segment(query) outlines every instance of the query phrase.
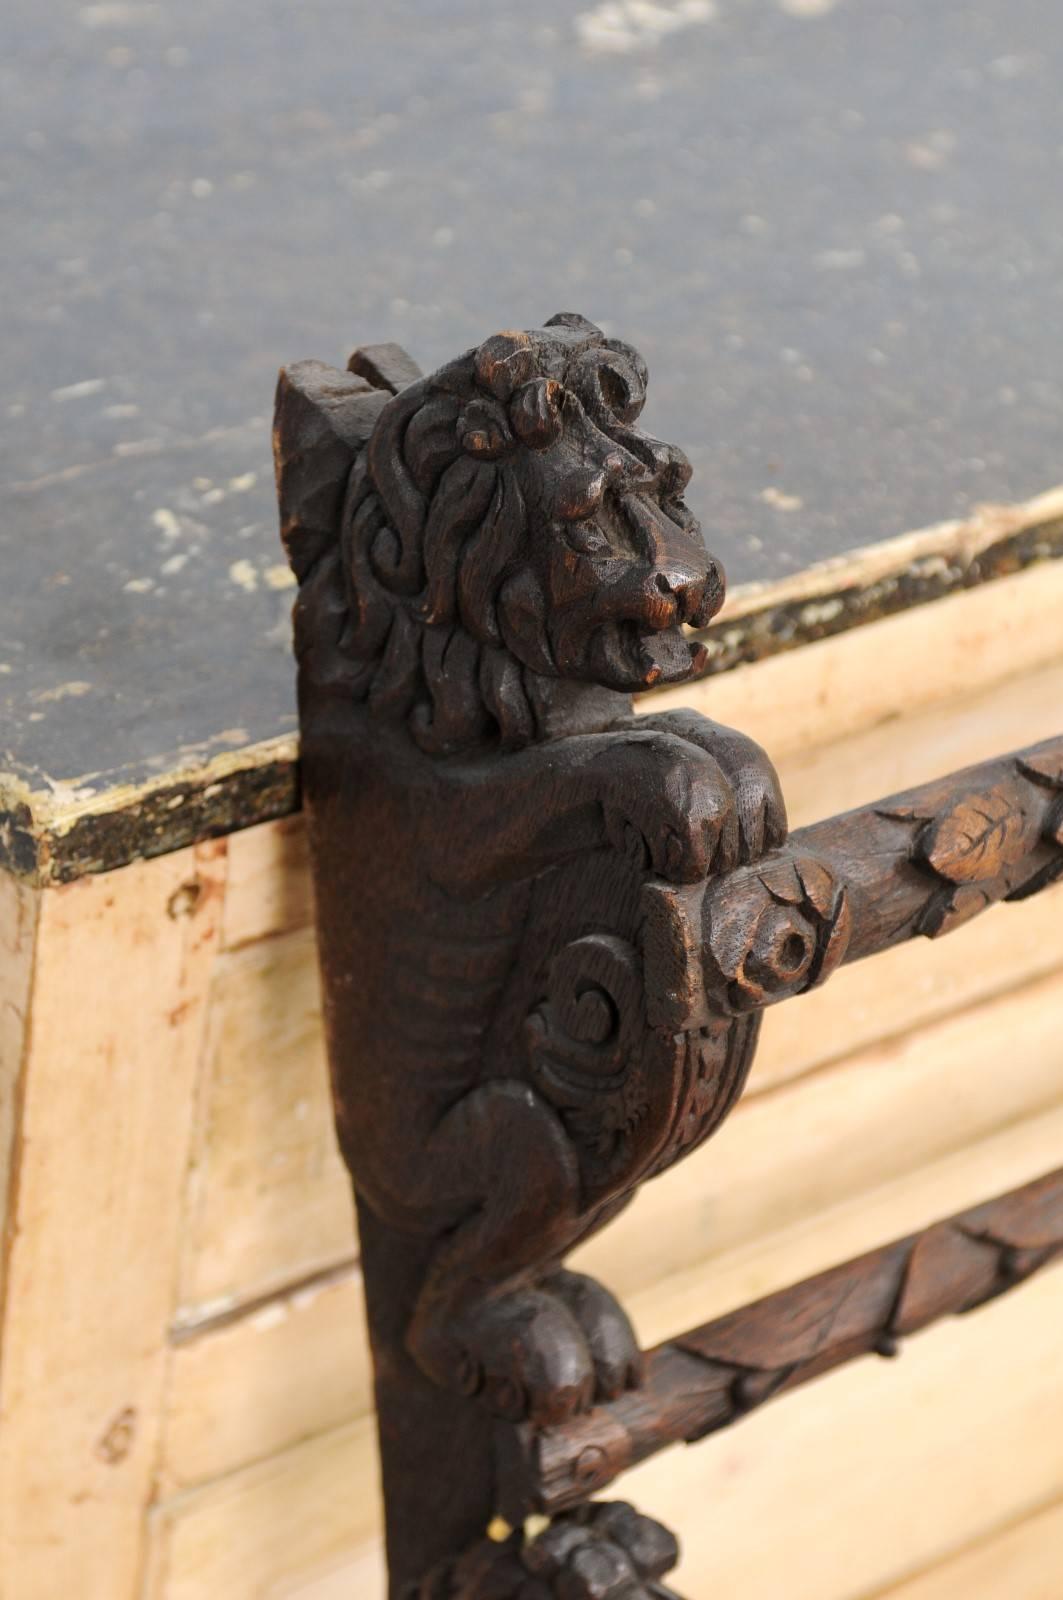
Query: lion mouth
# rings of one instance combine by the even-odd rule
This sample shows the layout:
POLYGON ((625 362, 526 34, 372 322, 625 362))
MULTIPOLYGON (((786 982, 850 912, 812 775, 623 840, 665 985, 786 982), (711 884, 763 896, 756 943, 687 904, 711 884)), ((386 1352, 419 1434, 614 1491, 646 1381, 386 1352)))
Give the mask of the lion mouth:
POLYGON ((702 642, 688 638, 678 625, 658 632, 645 632, 630 622, 606 624, 595 637, 595 677, 608 687, 629 692, 685 681, 700 672, 707 660, 707 650, 702 642))

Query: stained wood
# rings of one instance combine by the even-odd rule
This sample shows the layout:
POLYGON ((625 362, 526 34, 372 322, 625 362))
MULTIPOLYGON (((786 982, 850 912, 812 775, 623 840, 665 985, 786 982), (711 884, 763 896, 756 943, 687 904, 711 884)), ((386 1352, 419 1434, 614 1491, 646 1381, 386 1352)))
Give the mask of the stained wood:
POLYGON ((505 1512, 514 1524, 531 1512, 563 1510, 605 1487, 619 1474, 671 1442, 694 1442, 741 1419, 752 1409, 862 1354, 896 1355, 900 1342, 942 1317, 970 1311, 1016 1286, 1063 1254, 1063 1172, 1059 1171, 1007 1194, 666 1342, 648 1354, 644 1384, 637 1395, 618 1399, 583 1418, 548 1429, 498 1430, 505 1512))
MULTIPOLYGON (((917 1338, 899 1363, 864 1363, 840 1370, 692 1450, 663 1453, 622 1480, 618 1492, 683 1531, 684 1561, 673 1582, 691 1600, 730 1588, 759 1600, 859 1600, 948 1555, 1063 1492, 1063 1406, 1057 1332, 1063 1312, 1063 1274, 1057 1269, 969 1318, 944 1323, 917 1338), (1021 1347, 1026 1354, 1002 1383, 986 1382, 1004 1351, 1021 1347), (749 1527, 771 1517, 773 1538, 750 1540, 749 1527)), ((371 1430, 364 1424, 340 1428, 196 1492, 162 1503, 152 1528, 157 1565, 149 1600, 198 1600, 215 1592, 251 1600, 273 1591, 289 1600, 385 1600, 380 1536, 362 1518, 381 1515, 375 1501, 375 1452, 371 1430), (336 1484, 362 1487, 360 1493, 338 1494, 336 1484)))
MULTIPOLYGON (((224 734, 243 729, 237 749, 283 733, 293 707, 279 631, 285 597, 274 590, 265 394, 290 350, 330 355, 338 336, 401 340, 433 366, 515 316, 531 318, 578 285, 617 326, 636 333, 660 369, 659 428, 691 440, 731 579, 787 578, 826 557, 998 501, 1012 504, 1057 481, 1061 402, 1042 330, 1059 320, 1060 249, 1051 219, 1060 25, 1049 0, 961 0, 882 7, 678 9, 671 32, 590 3, 576 11, 553 0, 534 24, 518 13, 478 40, 487 98, 469 101, 467 42, 479 11, 463 0, 442 42, 388 9, 353 26, 346 7, 329 0, 308 33, 279 1, 128 11, 86 8, 73 28, 20 2, 12 12, 4 134, 24 208, 4 273, 12 415, 6 417, 4 476, 22 652, 12 652, 4 725, 17 724, 20 760, 104 791, 117 768, 132 789, 189 742, 200 760, 224 734), (85 163, 72 173, 60 138, 75 85, 85 163), (274 42, 253 85, 236 71, 253 30, 274 42), (629 217, 629 242, 602 226, 583 244, 590 196, 598 217, 629 217), (352 275, 349 205, 367 212, 352 275), (273 220, 299 213, 299 260, 273 220), (467 191, 452 176, 475 169, 488 142, 493 161, 467 191), (33 700, 78 681, 92 685, 82 699, 33 700), (291 57, 299 56, 299 107, 289 106, 291 57), (216 662, 213 694, 202 695, 203 660, 216 662), (555 108, 580 106, 579 138, 555 108), (121 136, 99 108, 121 101, 121 136), (69 639, 69 657, 48 654, 53 637, 69 639), (61 87, 50 67, 60 57, 71 64, 61 87), (380 84, 398 83, 393 104, 380 104, 380 84), (677 268, 676 228, 690 253, 677 268)), ((903 552, 892 571, 899 602, 1002 570, 1031 550, 1018 540, 972 568, 948 539, 920 581, 903 552)), ((242 792, 229 814, 247 822, 275 803, 248 767, 219 781, 242 792)), ((158 825, 179 827, 130 803, 134 851, 158 825)))
POLYGON ((211 844, 46 893, 40 908, 30 1044, 25 1058, 17 1185, 2 1335, 0 1486, 2 1567, 12 1595, 31 1597, 68 1593, 94 1600, 134 1600, 157 1450, 165 1363, 164 1332, 171 1312, 180 1241, 181 1195, 187 1172, 208 985, 218 941, 225 861, 224 844, 211 844))
MULTIPOLYGON (((859 1188, 798 1194, 792 1207, 786 1201, 794 1169, 784 1164, 774 1215, 764 1212, 749 1231, 730 1232, 719 1199, 747 1157, 805 1142, 826 1114, 823 1102, 802 1122, 800 1109, 780 1097, 776 1126, 757 1125, 740 1141, 744 1112, 735 1115, 716 1146, 722 1157, 733 1151, 716 1186, 707 1186, 707 1162, 685 1169, 687 1188, 666 1217, 651 1206, 662 1184, 645 1191, 629 1213, 582 1252, 576 1262, 623 1291, 642 1344, 649 1345, 704 1316, 721 1314, 803 1277, 979 1201, 991 1185, 1017 1186, 1052 1165, 1063 1140, 1063 1110, 1016 1116, 1015 1109, 986 1116, 986 1129, 953 1149, 921 1150, 913 1167, 890 1171, 870 1165, 859 1188), (654 1246, 685 1223, 690 1250, 702 1253, 677 1271, 667 1253, 654 1257, 654 1246), (714 1218, 710 1230, 696 1226, 699 1214, 714 1218), (627 1268, 631 1257, 642 1264, 642 1277, 627 1268)), ((217 1328, 202 1328, 176 1343, 171 1356, 160 1470, 168 1492, 221 1476, 372 1410, 372 1391, 360 1274, 352 1270, 248 1312, 217 1328)), ((978 1086, 964 1077, 959 1044, 954 1085, 939 1087, 937 1105, 981 1097, 978 1086)), ((869 1117, 865 1131, 839 1126, 836 1140, 870 1148, 875 1122, 869 1117)), ((813 1140, 808 1161, 824 1168, 831 1159, 813 1140)), ((771 1182, 771 1163, 755 1165, 754 1177, 771 1182)), ((1019 1055, 1036 1046, 1020 1035, 1014 1042, 1019 1055)), ((911 1112, 913 1126, 943 1120, 911 1112)), ((882 1070, 906 1071, 903 1063, 884 1062, 882 1070)), ((920 1071, 915 1048, 908 1071, 920 1071)), ((1012 1037, 1003 1021, 996 1037, 1012 1037)), ((1058 1031, 1063 1016, 1048 1024, 1058 1031)))
MULTIPOLYGON (((734 1341, 713 1324, 643 1358, 624 1310, 599 1281, 565 1267, 565 1256, 616 1217, 641 1184, 692 1154, 731 1113, 749 1077, 762 1008, 818 987, 846 962, 955 930, 996 902, 1025 900, 1063 878, 1063 738, 1058 737, 788 834, 777 774, 758 745, 692 711, 664 710, 633 719, 630 694, 702 675, 709 663, 703 633, 722 605, 724 576, 683 496, 692 470, 682 452, 638 429, 648 375, 639 353, 576 313, 561 312, 539 329, 499 332, 427 377, 400 351, 354 353, 344 373, 307 360, 281 370, 273 435, 282 541, 300 588, 294 614, 303 764, 337 1136, 355 1185, 376 1387, 391 1594, 479 1600, 531 1584, 561 1596, 586 1560, 648 1595, 673 1563, 635 1556, 652 1525, 626 1521, 602 1534, 586 1497, 668 1439, 701 1437, 786 1386, 1001 1292, 1040 1267, 1063 1241, 971 1243, 979 1212, 792 1292, 849 1333, 813 1331, 797 1356, 775 1351, 789 1302, 737 1313, 734 1341), (524 1545, 480 1542, 498 1504, 518 1526, 526 1506, 573 1513, 571 1522, 524 1545), (487 1449, 491 1414, 503 1447, 494 1467, 487 1449), (379 845, 372 854, 350 850, 352 830, 379 845), (565 1458, 566 1430, 592 1429, 565 1458), (934 1296, 941 1262, 954 1292, 934 1296), (450 1454, 464 1463, 460 1475, 439 1473, 450 1454)), ((1035 1217, 1041 1191, 1014 1199, 1035 1217)))

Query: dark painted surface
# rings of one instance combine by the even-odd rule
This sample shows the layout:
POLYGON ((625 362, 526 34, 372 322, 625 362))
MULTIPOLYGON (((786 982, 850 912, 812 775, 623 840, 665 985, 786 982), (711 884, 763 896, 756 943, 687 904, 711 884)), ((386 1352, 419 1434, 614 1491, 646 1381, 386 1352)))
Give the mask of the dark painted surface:
POLYGON ((309 354, 340 361, 354 341, 398 338, 427 366, 502 324, 532 324, 558 308, 581 308, 642 348, 656 377, 647 423, 687 446, 698 470, 692 497, 735 580, 784 576, 820 558, 994 500, 1019 499, 1063 478, 1063 107, 1063 9, 1053 0, 724 0, 643 7, 415 0, 372 7, 333 0, 65 4, 7 0, 0 79, 5 381, 0 539, 5 599, 0 644, 3 767, 102 787, 174 768, 179 750, 212 754, 293 729, 292 676, 270 474, 268 416, 278 363, 309 354))

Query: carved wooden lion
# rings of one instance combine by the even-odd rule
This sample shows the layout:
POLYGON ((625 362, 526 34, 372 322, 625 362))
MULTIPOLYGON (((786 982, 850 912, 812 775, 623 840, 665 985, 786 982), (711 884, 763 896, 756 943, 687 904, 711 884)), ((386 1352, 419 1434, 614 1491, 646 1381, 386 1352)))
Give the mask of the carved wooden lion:
POLYGON ((683 454, 638 430, 647 372, 637 353, 579 317, 564 314, 537 331, 500 333, 425 379, 394 348, 357 353, 348 374, 305 362, 281 375, 276 442, 283 534, 301 588, 296 608, 305 790, 311 830, 338 1134, 360 1198, 365 1248, 390 1261, 405 1322, 394 1336, 436 1384, 482 1397, 499 1414, 554 1422, 639 1382, 640 1357, 627 1317, 603 1287, 563 1268, 565 1253, 615 1214, 640 1183, 706 1138, 739 1094, 751 1056, 757 1019, 720 1016, 685 1034, 649 1024, 644 1006, 642 889, 651 878, 692 884, 781 844, 786 824, 773 770, 755 744, 692 713, 633 717, 629 694, 698 673, 705 651, 684 629, 704 627, 723 601, 723 576, 683 498, 691 471, 683 454), (345 850, 325 850, 347 825, 345 850))

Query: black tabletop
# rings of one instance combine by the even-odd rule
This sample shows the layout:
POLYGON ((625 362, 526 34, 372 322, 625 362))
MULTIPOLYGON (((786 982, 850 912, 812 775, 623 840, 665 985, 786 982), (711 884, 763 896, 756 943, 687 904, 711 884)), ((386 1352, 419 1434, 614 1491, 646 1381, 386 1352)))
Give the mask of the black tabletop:
MULTIPOLYGON (((829 557, 992 501, 1018 501, 1063 479, 1063 10, 1055 0, 540 0, 536 6, 463 0, 223 0, 7 0, 0 83, 4 260, 0 675, 0 761, 10 794, 61 793, 78 806, 295 733, 286 578, 276 537, 268 418, 278 365, 310 354, 342 364, 354 342, 398 339, 427 368, 501 326, 535 325, 557 309, 578 309, 639 346, 651 365, 650 427, 685 446, 697 469, 691 495, 735 584, 781 580, 829 557)), ((281 803, 260 762, 259 787, 244 821, 281 803)))

